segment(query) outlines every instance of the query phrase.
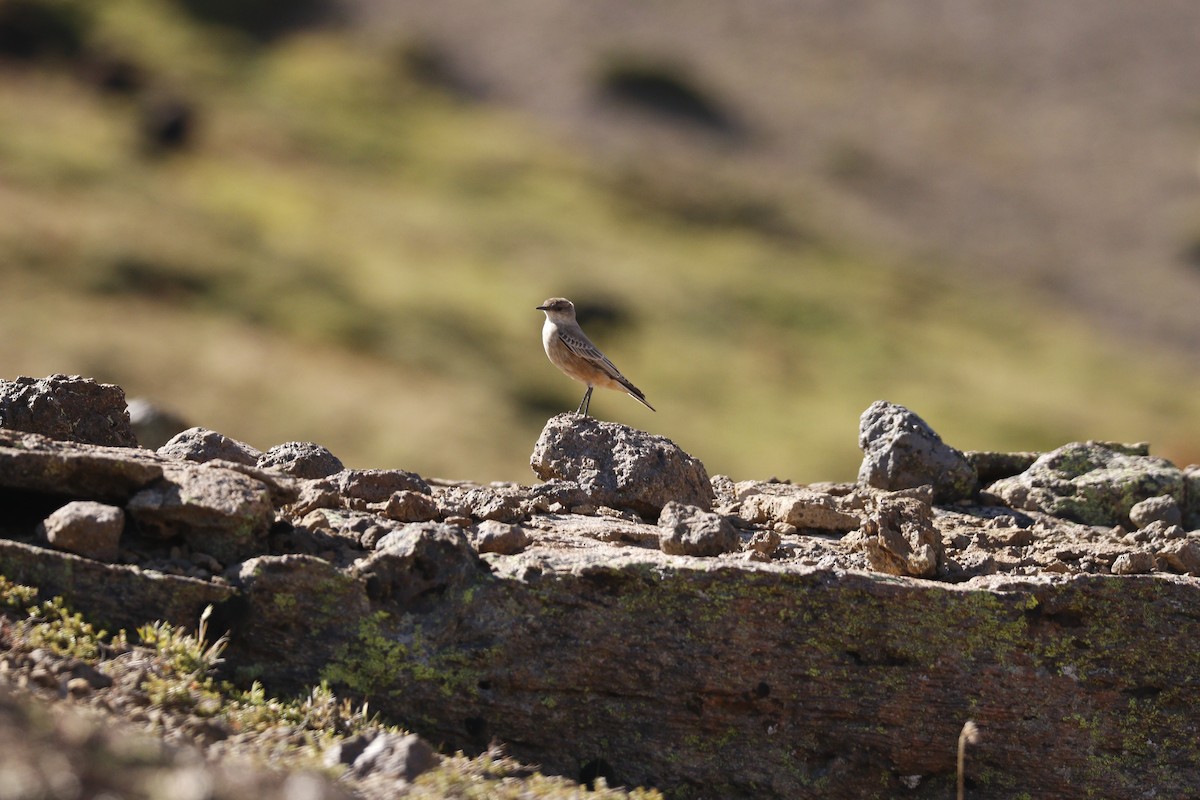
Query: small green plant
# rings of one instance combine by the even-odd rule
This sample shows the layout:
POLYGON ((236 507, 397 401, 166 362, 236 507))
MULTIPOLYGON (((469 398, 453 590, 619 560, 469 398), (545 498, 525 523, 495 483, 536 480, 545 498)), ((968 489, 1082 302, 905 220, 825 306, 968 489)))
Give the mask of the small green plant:
POLYGON ((209 604, 202 613, 196 635, 191 635, 181 628, 162 621, 140 626, 137 631, 142 643, 153 649, 170 664, 175 674, 182 676, 198 676, 209 672, 223 661, 221 656, 228 644, 228 635, 223 635, 211 644, 206 645, 207 623, 214 608, 209 604))
POLYGON ((16 609, 25 609, 35 602, 38 593, 37 588, 13 583, 0 574, 0 604, 16 609))
POLYGON ((57 596, 50 600, 28 608, 29 618, 23 622, 26 640, 32 648, 44 647, 58 655, 72 657, 91 662, 99 660, 108 633, 103 630, 98 630, 78 613, 72 613, 67 609, 61 596, 57 596))

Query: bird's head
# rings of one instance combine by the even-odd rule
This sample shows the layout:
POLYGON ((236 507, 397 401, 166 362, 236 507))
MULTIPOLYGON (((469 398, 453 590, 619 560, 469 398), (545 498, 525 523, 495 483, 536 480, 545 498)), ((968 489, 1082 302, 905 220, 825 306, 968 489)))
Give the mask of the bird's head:
POLYGON ((575 308, 572 302, 564 298, 558 297, 548 299, 536 309, 545 312, 547 318, 553 322, 570 322, 575 320, 575 308))

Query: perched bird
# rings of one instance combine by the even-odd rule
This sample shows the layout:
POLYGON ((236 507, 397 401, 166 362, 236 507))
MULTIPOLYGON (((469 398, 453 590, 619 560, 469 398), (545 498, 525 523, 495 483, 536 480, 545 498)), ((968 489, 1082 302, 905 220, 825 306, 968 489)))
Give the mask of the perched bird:
POLYGON ((546 318, 542 332, 544 348, 550 361, 568 376, 586 385, 587 390, 576 413, 587 415, 593 388, 597 386, 625 392, 651 410, 655 410, 646 400, 643 392, 626 379, 610 360, 588 339, 577 322, 573 303, 565 298, 550 298, 536 309, 545 312, 546 318))

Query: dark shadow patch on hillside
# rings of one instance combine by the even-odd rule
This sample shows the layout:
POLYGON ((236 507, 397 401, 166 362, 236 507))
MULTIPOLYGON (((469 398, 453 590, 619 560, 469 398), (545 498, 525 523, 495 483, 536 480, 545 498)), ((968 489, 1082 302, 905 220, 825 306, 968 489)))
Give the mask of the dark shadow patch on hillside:
POLYGON ((740 137, 745 134, 744 127, 727 106, 705 87, 682 65, 642 57, 617 55, 607 59, 597 72, 595 81, 597 93, 602 100, 656 116, 661 119, 728 136, 740 137))

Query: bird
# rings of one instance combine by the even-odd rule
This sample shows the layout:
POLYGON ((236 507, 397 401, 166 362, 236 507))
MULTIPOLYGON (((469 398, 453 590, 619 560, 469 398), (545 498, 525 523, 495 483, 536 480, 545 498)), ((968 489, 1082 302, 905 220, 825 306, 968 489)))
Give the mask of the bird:
POLYGON ((625 392, 652 411, 656 410, 646 399, 644 393, 628 380, 615 366, 586 336, 577 322, 574 304, 566 298, 552 297, 535 309, 545 313, 546 319, 542 331, 544 349, 550 361, 569 377, 586 385, 587 389, 576 413, 587 416, 593 390, 596 386, 625 392))

